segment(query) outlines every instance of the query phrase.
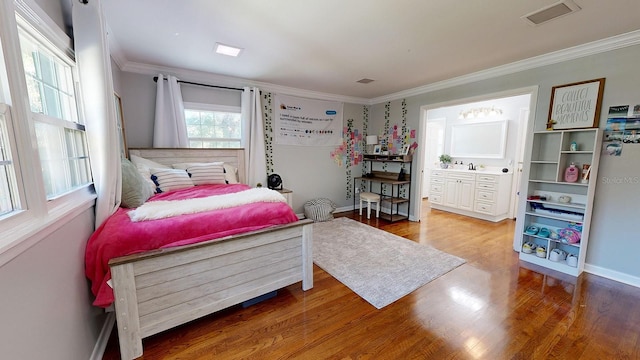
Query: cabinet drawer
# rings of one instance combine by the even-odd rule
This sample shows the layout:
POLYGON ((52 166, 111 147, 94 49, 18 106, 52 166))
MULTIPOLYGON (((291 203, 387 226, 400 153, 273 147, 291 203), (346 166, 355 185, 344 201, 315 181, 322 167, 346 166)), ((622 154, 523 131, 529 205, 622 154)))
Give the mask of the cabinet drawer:
POLYGON ((475 174, 471 173, 455 172, 450 172, 446 173, 446 178, 453 179, 470 180, 474 180, 475 178, 475 174))
POLYGON ((497 188, 497 184, 493 183, 488 183, 478 182, 475 186, 479 189, 492 190, 496 190, 497 188))
POLYGON ((495 191, 491 191, 480 189, 479 188, 476 192, 476 200, 480 200, 490 202, 494 202, 496 199, 496 195, 497 195, 495 191))
POLYGON ((433 177, 443 177, 445 176, 445 172, 441 170, 432 170, 431 175, 433 177))
POLYGON ((440 184, 432 183, 430 188, 430 192, 433 193, 442 193, 444 188, 444 184, 440 184))
POLYGON ((445 180, 443 179, 445 178, 436 178, 432 177, 430 180, 430 181, 433 185, 434 183, 443 184, 445 180))
POLYGON ((477 177, 477 181, 497 183, 499 179, 497 175, 483 174, 479 174, 477 177))
POLYGON ((443 202, 443 198, 441 194, 431 194, 430 193, 429 198, 430 203, 435 204, 442 204, 443 202))
POLYGON ((490 215, 494 215, 495 210, 495 205, 494 203, 476 202, 475 207, 475 211, 481 213, 489 214, 490 215))

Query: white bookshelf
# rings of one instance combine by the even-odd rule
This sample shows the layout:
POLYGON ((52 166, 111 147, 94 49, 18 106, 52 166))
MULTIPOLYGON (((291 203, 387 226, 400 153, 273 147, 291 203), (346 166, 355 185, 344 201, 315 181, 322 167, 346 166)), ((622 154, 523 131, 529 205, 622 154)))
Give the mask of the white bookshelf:
POLYGON ((583 271, 588 244, 593 202, 596 185, 598 165, 602 140, 602 130, 595 128, 583 129, 559 130, 534 132, 531 147, 531 156, 528 164, 528 177, 523 196, 524 206, 520 206, 519 220, 515 235, 521 245, 519 255, 521 260, 574 276, 578 276, 583 271), (557 234, 564 228, 580 228, 580 242, 576 244, 569 244, 561 238, 555 239, 537 234, 533 235, 525 232, 530 225, 540 229, 544 228, 557 234), (590 172, 588 181, 582 181, 582 170, 578 182, 566 182, 564 178, 565 169, 573 162, 581 171, 583 164, 590 164, 590 172), (559 249, 567 253, 577 256, 577 266, 571 266, 565 261, 551 261, 550 256, 554 249, 559 249), (546 256, 538 257, 535 252, 530 254, 524 253, 521 248, 526 242, 545 247, 546 256), (568 196, 571 200, 567 202, 559 202, 560 196, 568 196), (578 145, 577 150, 570 150, 572 141, 578 145))

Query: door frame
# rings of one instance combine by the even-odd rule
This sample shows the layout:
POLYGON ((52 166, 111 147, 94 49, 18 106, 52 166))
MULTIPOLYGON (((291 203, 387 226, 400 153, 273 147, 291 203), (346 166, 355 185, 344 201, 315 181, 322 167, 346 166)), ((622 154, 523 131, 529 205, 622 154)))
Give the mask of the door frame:
MULTIPOLYGON (((431 104, 420 106, 420 117, 418 127, 418 140, 424 145, 418 147, 417 156, 417 172, 415 188, 422 189, 424 178, 424 173, 426 125, 428 118, 428 111, 430 110, 444 107, 457 106, 475 102, 488 101, 495 99, 524 95, 530 95, 528 119, 524 125, 527 129, 525 134, 531 134, 536 112, 537 98, 539 86, 531 86, 475 96, 466 98, 457 99, 431 104)), ((412 195, 411 201, 414 205, 413 216, 410 216, 409 220, 414 221, 420 221, 422 213, 422 202, 421 191, 414 191, 412 195)), ((520 145, 524 148, 526 141, 522 141, 520 145)), ((514 186, 514 192, 521 191, 514 186)), ((516 159, 516 162, 521 160, 516 159)))

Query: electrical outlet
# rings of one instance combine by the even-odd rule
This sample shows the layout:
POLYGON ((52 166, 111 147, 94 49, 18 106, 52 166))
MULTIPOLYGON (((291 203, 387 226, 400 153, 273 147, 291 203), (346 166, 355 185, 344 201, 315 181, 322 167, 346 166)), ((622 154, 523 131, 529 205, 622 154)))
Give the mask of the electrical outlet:
POLYGON ((360 193, 360 188, 358 187, 355 188, 355 193, 358 194, 356 193, 360 193))

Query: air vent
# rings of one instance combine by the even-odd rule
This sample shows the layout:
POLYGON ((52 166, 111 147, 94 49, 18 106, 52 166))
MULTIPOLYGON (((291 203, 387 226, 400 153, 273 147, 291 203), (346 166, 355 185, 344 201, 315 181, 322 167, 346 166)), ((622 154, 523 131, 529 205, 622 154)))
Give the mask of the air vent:
POLYGON ((366 84, 370 83, 374 81, 373 79, 364 78, 357 81, 359 83, 366 84))
POLYGON ((523 16, 522 19, 533 25, 539 25, 549 21, 572 13, 580 10, 581 8, 571 0, 566 0, 554 4, 529 14, 523 16))

